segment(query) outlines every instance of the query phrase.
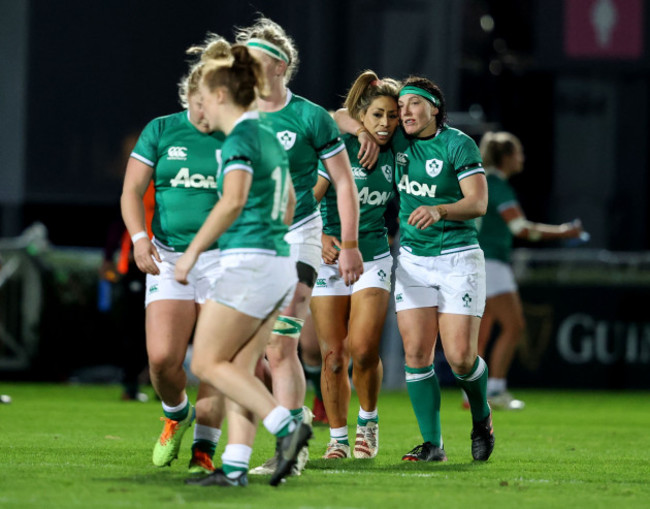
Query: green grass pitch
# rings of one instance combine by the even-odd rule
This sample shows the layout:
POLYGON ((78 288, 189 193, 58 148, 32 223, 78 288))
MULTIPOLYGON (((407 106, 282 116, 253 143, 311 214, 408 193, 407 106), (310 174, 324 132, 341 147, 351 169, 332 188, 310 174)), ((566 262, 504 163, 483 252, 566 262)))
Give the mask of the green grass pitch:
MULTIPOLYGON (((320 459, 329 436, 327 427, 315 428, 315 437, 310 444, 311 460, 305 473, 276 488, 268 486, 268 477, 251 476, 248 489, 184 486, 192 431, 186 434, 179 458, 171 467, 157 468, 151 465, 152 446, 161 428, 159 403, 120 402, 118 386, 76 386, 3 383, 0 392, 12 395, 13 403, 0 406, 0 508, 287 508, 510 508, 621 508, 650 507, 650 394, 643 392, 516 391, 516 395, 526 401, 528 407, 522 412, 494 412, 496 448, 487 464, 472 463, 470 451, 470 413, 461 408, 459 390, 443 389, 442 425, 449 462, 441 464, 403 463, 399 458, 421 440, 406 392, 385 392, 380 395, 380 451, 376 460, 327 461, 320 459)), ((258 434, 251 465, 257 466, 272 453, 275 442, 263 427, 258 434)), ((353 400, 350 411, 350 435, 354 434, 357 401, 353 400)), ((224 450, 220 443, 217 458, 224 450)))

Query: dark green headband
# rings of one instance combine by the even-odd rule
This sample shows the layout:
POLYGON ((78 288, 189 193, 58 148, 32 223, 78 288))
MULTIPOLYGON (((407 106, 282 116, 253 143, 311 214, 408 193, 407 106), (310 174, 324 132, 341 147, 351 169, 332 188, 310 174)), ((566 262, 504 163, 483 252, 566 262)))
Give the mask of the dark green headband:
POLYGON ((436 107, 440 108, 440 100, 428 91, 422 88, 415 86, 411 85, 407 85, 402 88, 399 93, 400 97, 407 94, 412 94, 421 96, 433 103, 436 107))

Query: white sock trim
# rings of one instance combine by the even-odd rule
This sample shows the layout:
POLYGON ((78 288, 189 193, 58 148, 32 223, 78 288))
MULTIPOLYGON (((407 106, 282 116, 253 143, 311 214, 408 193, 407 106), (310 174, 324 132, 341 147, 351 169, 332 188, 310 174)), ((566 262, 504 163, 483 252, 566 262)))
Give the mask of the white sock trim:
POLYGON ((487 381, 487 390, 488 394, 499 394, 507 390, 507 380, 504 378, 491 378, 489 377, 487 381))
POLYGON ((171 413, 178 412, 184 409, 189 402, 189 400, 187 394, 184 394, 184 398, 183 400, 179 405, 175 406, 170 406, 163 402, 160 403, 162 403, 162 407, 165 412, 171 413))
POLYGON ((243 444, 227 444, 221 458, 223 463, 239 468, 248 469, 252 452, 252 448, 243 444))
POLYGON ((194 429, 194 441, 201 440, 206 440, 218 444, 218 442, 222 433, 221 429, 208 426, 196 423, 194 429))
POLYGON ((378 411, 376 408, 372 411, 369 412, 360 407, 359 410, 359 414, 358 414, 361 419, 367 420, 371 420, 376 419, 378 415, 378 411))
POLYGON ((289 409, 282 406, 276 406, 263 420, 263 424, 269 432, 275 435, 293 419, 289 409))
POLYGON ((341 426, 343 427, 335 428, 330 428, 330 438, 334 439, 338 441, 344 440, 348 440, 348 431, 347 426, 341 426))

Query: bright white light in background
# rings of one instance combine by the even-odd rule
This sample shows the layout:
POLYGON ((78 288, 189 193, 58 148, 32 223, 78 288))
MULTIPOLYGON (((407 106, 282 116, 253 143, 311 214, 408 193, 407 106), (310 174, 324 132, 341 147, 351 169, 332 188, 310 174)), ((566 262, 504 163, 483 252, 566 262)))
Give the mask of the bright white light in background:
POLYGON ((613 31, 618 21, 618 12, 615 3, 610 0, 598 0, 593 6, 591 10, 591 21, 593 26, 595 27, 598 41, 601 47, 606 47, 610 44, 613 31))
POLYGON ((486 32, 491 32, 494 28, 495 25, 494 20, 492 16, 488 14, 481 16, 480 21, 481 28, 486 32))

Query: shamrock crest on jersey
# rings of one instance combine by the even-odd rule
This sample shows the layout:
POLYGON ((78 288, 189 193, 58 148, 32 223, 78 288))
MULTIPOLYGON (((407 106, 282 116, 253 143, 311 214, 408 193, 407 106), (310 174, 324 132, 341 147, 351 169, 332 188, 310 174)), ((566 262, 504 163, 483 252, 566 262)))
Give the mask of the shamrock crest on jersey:
POLYGON ((280 143, 281 143, 285 150, 290 150, 294 146, 296 139, 296 133, 286 130, 285 131, 277 132, 276 136, 280 143))
POLYGON ((391 166, 389 165, 384 165, 380 167, 384 176, 388 182, 392 183, 393 179, 393 171, 391 166))
POLYGON ((443 166, 443 161, 439 159, 431 159, 426 161, 425 168, 428 175, 433 178, 440 174, 442 170, 443 166))

